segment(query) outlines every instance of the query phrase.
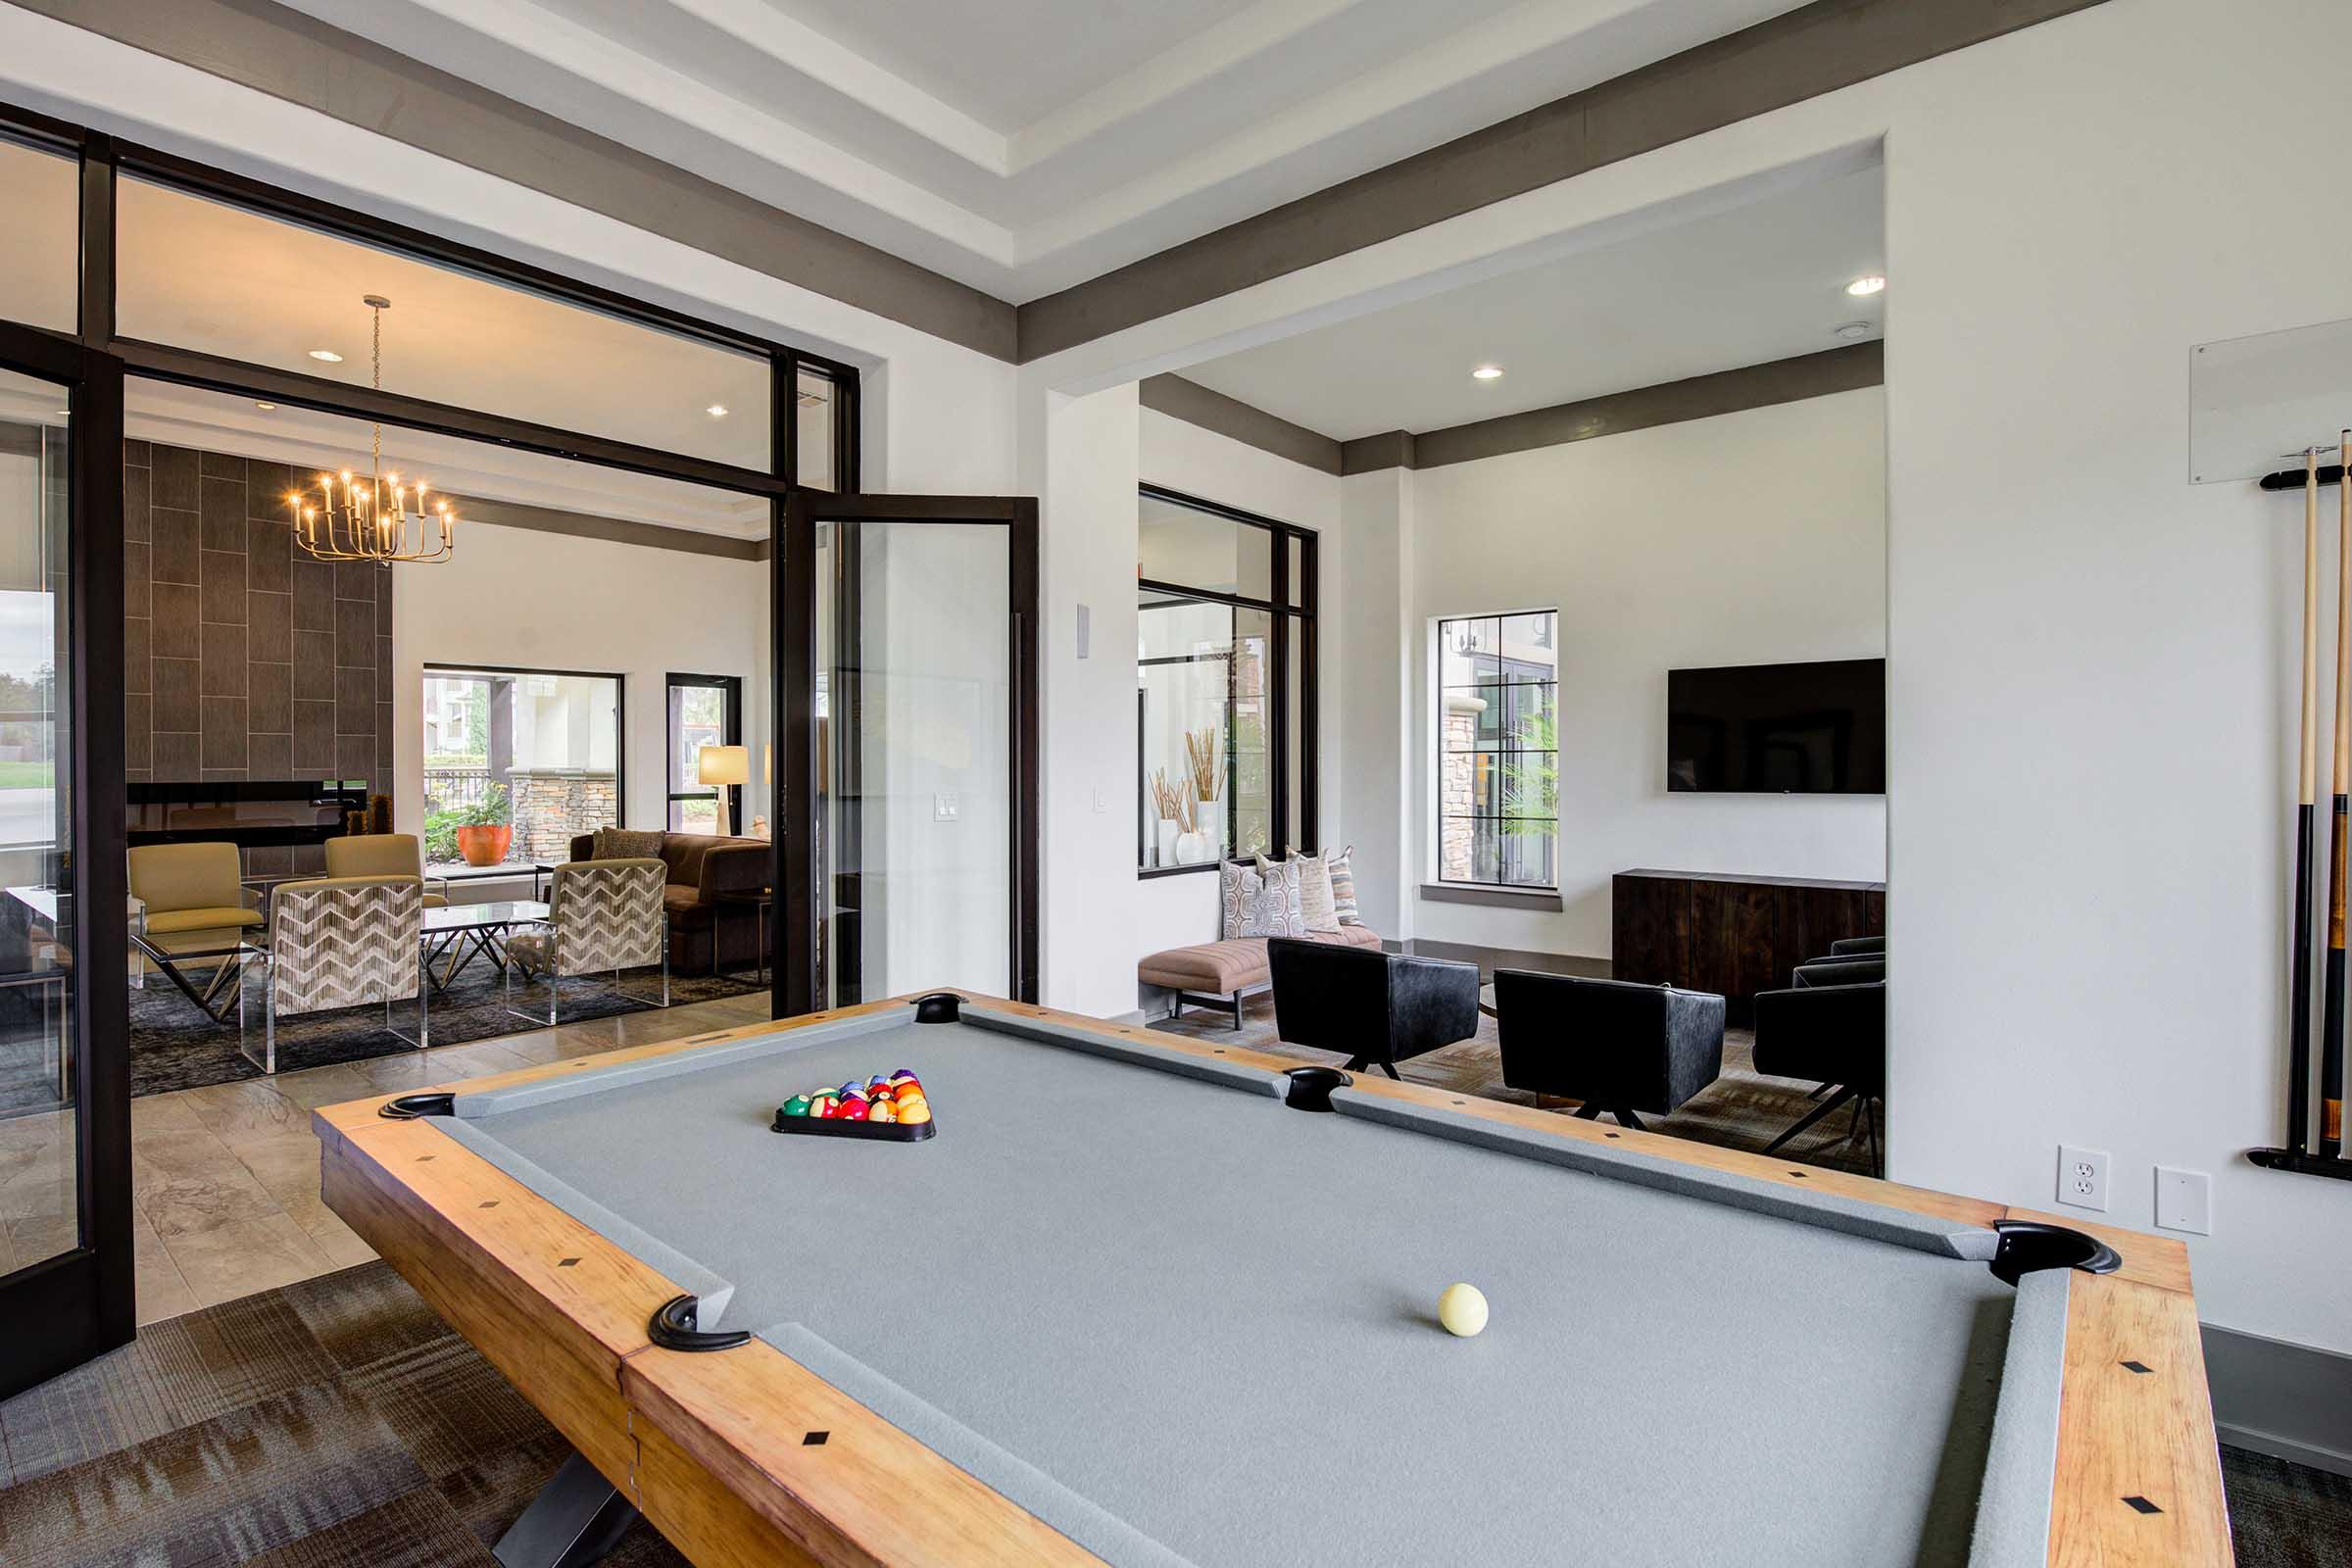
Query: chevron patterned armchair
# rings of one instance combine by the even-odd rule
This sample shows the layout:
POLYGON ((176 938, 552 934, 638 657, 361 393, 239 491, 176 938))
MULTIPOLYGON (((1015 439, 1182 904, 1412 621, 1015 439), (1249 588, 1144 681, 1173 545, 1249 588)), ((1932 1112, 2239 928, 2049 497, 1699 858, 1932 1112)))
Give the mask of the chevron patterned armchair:
POLYGON ((545 978, 549 989, 548 1025, 559 1022, 561 979, 611 972, 616 992, 624 969, 662 966, 661 1006, 669 1005, 668 930, 663 894, 668 869, 661 858, 574 860, 554 868, 548 918, 540 928, 509 939, 507 978, 510 1010, 536 1023, 539 1015, 512 1007, 514 974, 518 967, 528 978, 545 978))
POLYGON ((266 967, 265 1054, 258 1063, 267 1072, 275 1072, 275 1024, 279 1015, 351 1007, 379 1001, 385 1005, 385 1031, 421 1050, 430 1040, 419 954, 424 891, 419 875, 308 879, 278 884, 272 892, 266 967), (411 1038, 392 1026, 392 1004, 414 995, 418 1008, 417 1034, 411 1038))

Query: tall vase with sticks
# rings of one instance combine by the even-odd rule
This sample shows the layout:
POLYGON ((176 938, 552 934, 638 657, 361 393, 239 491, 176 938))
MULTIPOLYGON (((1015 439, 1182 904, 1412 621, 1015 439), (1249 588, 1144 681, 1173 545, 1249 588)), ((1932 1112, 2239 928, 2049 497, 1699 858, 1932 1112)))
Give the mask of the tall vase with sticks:
POLYGON ((1190 809, 1182 789, 1168 780, 1165 768, 1153 770, 1150 783, 1153 807, 1153 866, 1177 864, 1177 838, 1184 829, 1190 809))
POLYGON ((1213 725, 1185 734, 1186 768, 1194 809, 1190 827, 1201 843, 1196 858, 1202 861, 1222 855, 1225 848, 1225 813, 1222 808, 1223 762, 1218 727, 1213 725))

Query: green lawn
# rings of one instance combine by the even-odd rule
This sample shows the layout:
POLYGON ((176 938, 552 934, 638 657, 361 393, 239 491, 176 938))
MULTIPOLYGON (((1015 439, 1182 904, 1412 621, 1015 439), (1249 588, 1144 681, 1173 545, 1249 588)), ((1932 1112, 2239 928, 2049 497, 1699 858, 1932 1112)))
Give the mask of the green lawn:
POLYGON ((52 765, 46 761, 0 761, 0 788, 49 788, 52 781, 52 765))

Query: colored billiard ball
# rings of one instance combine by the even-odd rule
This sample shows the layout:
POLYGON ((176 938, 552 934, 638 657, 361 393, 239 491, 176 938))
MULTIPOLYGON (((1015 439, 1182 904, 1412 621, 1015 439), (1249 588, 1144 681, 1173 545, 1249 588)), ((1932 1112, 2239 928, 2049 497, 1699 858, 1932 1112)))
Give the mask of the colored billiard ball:
POLYGON ((893 1103, 886 1100, 877 1100, 870 1104, 866 1119, 871 1123, 894 1123, 899 1119, 897 1110, 893 1103))
POLYGON ((931 1113, 926 1103, 918 1098, 911 1105, 901 1103, 896 1108, 897 1120, 902 1124, 919 1124, 931 1121, 931 1113))
POLYGON ((805 1095, 795 1095, 785 1102, 781 1108, 783 1115, 805 1117, 810 1113, 810 1099, 805 1095))
POLYGON ((866 1120, 869 1116, 869 1106, 867 1102, 861 1098, 844 1099, 834 1114, 838 1119, 855 1120, 866 1120))
POLYGON ((808 1114, 813 1117, 823 1118, 835 1115, 838 1103, 835 1096, 821 1092, 809 1098, 808 1114))
POLYGON ((1446 1287, 1438 1300, 1438 1317, 1441 1324, 1450 1334, 1465 1338, 1477 1336, 1487 1325, 1489 1317, 1488 1301, 1475 1286, 1457 1282, 1446 1287))

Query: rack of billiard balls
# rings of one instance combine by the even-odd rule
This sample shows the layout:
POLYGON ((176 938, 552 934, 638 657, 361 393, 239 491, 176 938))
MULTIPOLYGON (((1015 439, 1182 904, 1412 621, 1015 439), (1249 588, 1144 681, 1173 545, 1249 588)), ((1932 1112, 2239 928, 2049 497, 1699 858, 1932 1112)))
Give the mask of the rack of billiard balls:
POLYGON ((910 1070, 901 1069, 887 1076, 875 1075, 863 1085, 854 1080, 840 1086, 792 1097, 777 1108, 771 1130, 780 1133, 906 1142, 929 1139, 936 1133, 926 1096, 918 1078, 910 1070))

